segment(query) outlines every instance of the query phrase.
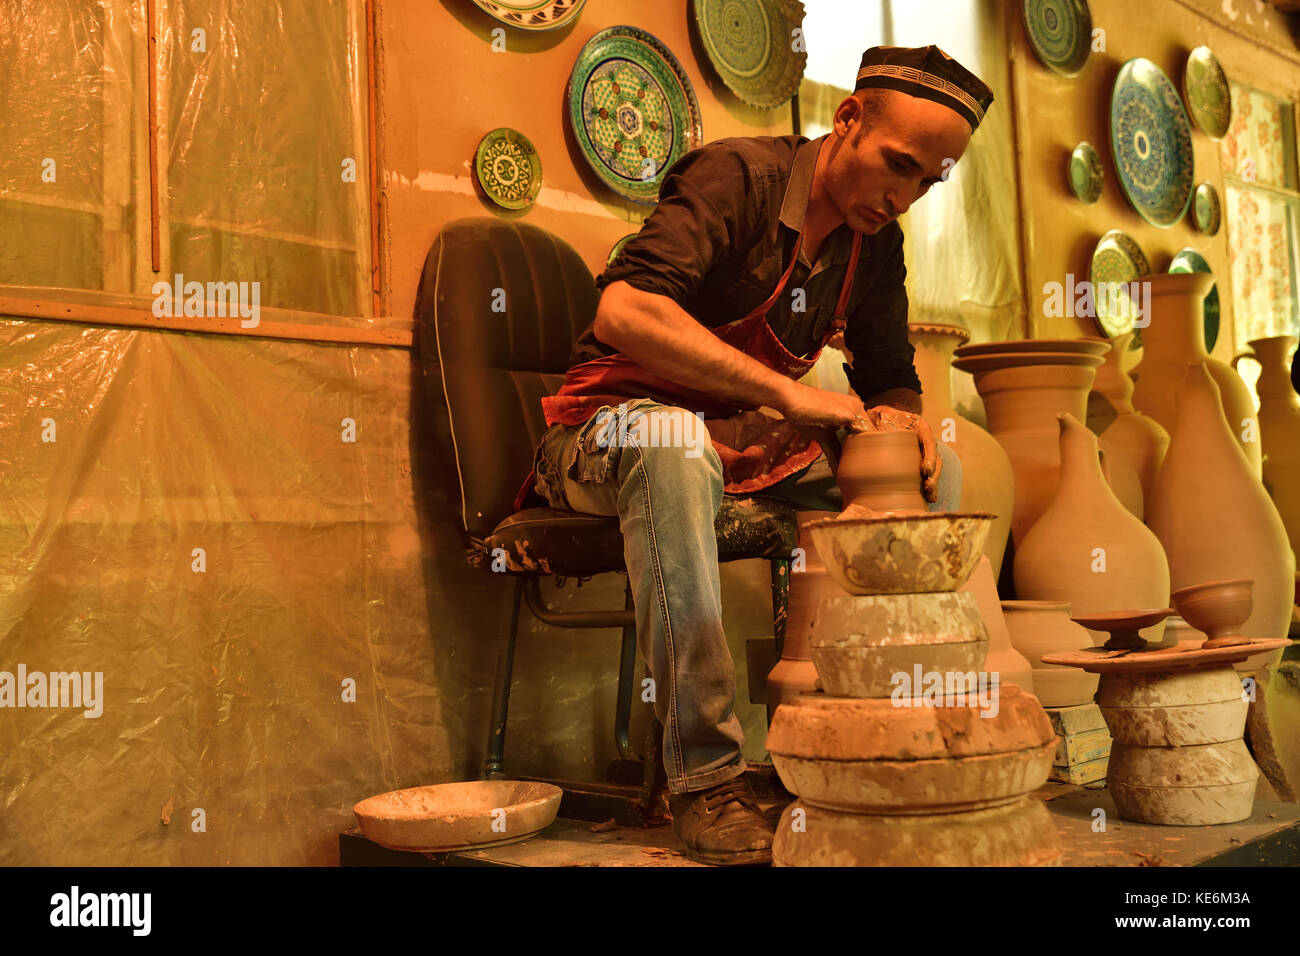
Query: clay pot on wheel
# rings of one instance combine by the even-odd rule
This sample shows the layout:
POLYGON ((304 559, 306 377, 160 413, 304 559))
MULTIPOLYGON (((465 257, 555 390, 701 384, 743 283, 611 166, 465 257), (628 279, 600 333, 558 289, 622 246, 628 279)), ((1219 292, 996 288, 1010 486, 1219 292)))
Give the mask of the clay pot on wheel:
POLYGON ((844 441, 836 477, 845 508, 855 505, 881 513, 904 511, 926 511, 926 504, 921 488, 921 453, 917 435, 911 431, 896 430, 852 433, 844 441))

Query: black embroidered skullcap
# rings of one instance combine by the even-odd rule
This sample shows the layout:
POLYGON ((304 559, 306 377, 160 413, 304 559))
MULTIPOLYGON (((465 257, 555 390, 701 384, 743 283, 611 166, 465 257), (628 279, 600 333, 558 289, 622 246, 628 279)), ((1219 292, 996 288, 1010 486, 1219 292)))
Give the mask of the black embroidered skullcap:
POLYGON ((967 119, 973 130, 977 128, 993 100, 993 93, 982 81, 935 45, 916 48, 890 47, 873 47, 864 53, 854 89, 875 88, 891 89, 937 102, 949 107, 967 119))

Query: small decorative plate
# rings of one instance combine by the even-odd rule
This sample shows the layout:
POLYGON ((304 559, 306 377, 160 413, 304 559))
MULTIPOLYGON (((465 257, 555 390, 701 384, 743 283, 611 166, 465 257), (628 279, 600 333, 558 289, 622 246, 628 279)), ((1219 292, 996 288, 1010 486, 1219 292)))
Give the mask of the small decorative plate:
POLYGON ((1120 230, 1111 230, 1102 236, 1093 251, 1089 272, 1089 280, 1093 290, 1095 320, 1099 329, 1109 338, 1134 331, 1133 325, 1137 307, 1131 300, 1125 288, 1118 289, 1113 302, 1104 285, 1108 283, 1129 283, 1149 275, 1151 271, 1147 258, 1134 240, 1120 230))
POLYGON ((606 262, 606 266, 612 265, 627 244, 640 233, 631 233, 620 238, 612 247, 608 255, 606 262))
POLYGON ((542 31, 560 28, 576 20, 586 0, 474 0, 475 4, 499 21, 525 30, 542 31))
POLYGON ((683 154, 703 144, 701 111, 688 76, 672 53, 652 35, 632 26, 615 26, 595 34, 579 52, 566 93, 567 112, 580 150, 598 177, 622 196, 637 202, 654 204, 664 174, 683 154))
POLYGON ((1192 209, 1194 221, 1197 229, 1204 234, 1212 236, 1218 233, 1221 223, 1221 204, 1217 191, 1211 183, 1203 182, 1197 186, 1193 196, 1192 209))
MULTIPOLYGON (((1220 323, 1220 299, 1216 283, 1205 297, 1204 302, 1203 333, 1207 351, 1212 351, 1219 335, 1220 323)), ((1212 270, 1203 256, 1195 250, 1189 247, 1181 250, 1175 255, 1168 269, 1168 273, 1203 273, 1212 274, 1212 270)))
POLYGON ((536 149, 524 135, 510 128, 499 128, 491 131, 483 137, 476 152, 474 166, 476 176, 488 198, 505 209, 524 209, 531 205, 540 191, 542 180, 541 162, 536 149))
POLYGON ((1201 45, 1190 52, 1186 63, 1183 80, 1183 90, 1188 110, 1196 124, 1211 139, 1217 141, 1223 138, 1229 129, 1231 118, 1231 101, 1228 81, 1217 59, 1208 46, 1201 45))
POLYGON ((1086 204, 1094 204, 1100 196, 1103 184, 1103 171, 1099 154, 1095 147, 1086 140, 1078 144, 1071 153, 1068 169, 1068 177, 1071 190, 1078 199, 1086 204))
POLYGON ((787 102, 797 91, 807 63, 807 52, 794 49, 794 31, 802 26, 805 10, 801 0, 693 0, 694 18, 702 44, 712 65, 728 88, 747 104, 764 109, 773 109, 787 102))
POLYGON ((1092 24, 1089 6, 1086 0, 1022 0, 1022 17, 1028 39, 1033 50, 1042 63, 1054 71, 1066 77, 1076 76, 1083 68, 1090 54, 1092 38, 1092 24))
POLYGON ((1134 58, 1125 63, 1116 80, 1111 100, 1110 137, 1115 170, 1124 193, 1142 218, 1162 229, 1173 225, 1185 214, 1191 199, 1194 169, 1190 125, 1186 112, 1173 84, 1156 64, 1146 58, 1134 58))

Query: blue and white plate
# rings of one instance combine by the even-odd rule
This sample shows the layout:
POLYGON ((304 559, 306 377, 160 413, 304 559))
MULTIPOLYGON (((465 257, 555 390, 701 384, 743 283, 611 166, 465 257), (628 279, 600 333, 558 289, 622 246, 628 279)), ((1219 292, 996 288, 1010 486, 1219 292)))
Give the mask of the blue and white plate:
POLYGON ((1193 191, 1194 166, 1190 122, 1177 90, 1162 70, 1151 60, 1136 57, 1124 64, 1116 80, 1112 96, 1110 140, 1116 175, 1126 196, 1142 218, 1153 225, 1164 228, 1174 225, 1186 214, 1193 191))

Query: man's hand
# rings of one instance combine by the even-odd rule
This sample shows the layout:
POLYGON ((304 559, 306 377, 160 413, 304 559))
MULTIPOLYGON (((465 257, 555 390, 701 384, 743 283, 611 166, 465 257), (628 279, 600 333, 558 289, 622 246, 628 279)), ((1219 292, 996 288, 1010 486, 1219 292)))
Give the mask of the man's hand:
POLYGON ((855 395, 829 391, 791 382, 787 393, 777 409, 785 419, 797 426, 822 426, 855 430, 872 430, 863 402, 855 395))
POLYGON ((937 484, 942 468, 942 460, 938 454, 936 442, 929 424, 918 415, 887 405, 877 405, 866 411, 866 415, 872 427, 877 430, 910 430, 916 433, 922 452, 921 473, 923 494, 927 502, 934 502, 937 498, 937 484))

